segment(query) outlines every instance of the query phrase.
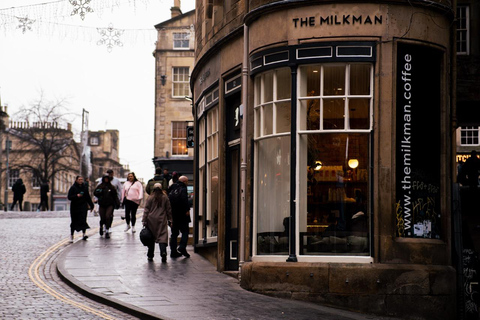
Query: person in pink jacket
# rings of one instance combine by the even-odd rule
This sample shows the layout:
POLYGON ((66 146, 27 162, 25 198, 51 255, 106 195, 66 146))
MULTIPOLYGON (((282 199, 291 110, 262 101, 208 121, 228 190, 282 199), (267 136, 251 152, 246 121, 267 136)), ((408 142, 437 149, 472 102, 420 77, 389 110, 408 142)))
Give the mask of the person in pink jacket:
POLYGON ((143 198, 144 191, 143 190, 143 186, 141 182, 137 180, 134 172, 130 172, 127 177, 127 181, 124 183, 122 195, 122 201, 125 207, 125 212, 126 228, 124 231, 126 232, 132 228, 132 233, 135 233, 136 212, 140 203, 143 198), (131 221, 131 227, 129 226, 131 221))

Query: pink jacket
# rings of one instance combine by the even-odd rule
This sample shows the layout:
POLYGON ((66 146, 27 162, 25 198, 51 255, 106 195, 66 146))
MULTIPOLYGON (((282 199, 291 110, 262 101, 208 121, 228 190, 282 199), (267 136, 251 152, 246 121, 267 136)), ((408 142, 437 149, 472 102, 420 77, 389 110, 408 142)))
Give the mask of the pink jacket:
POLYGON ((121 201, 125 198, 138 204, 140 204, 141 200, 143 199, 143 195, 144 193, 142 184, 140 181, 136 181, 133 185, 129 180, 124 183, 121 201))

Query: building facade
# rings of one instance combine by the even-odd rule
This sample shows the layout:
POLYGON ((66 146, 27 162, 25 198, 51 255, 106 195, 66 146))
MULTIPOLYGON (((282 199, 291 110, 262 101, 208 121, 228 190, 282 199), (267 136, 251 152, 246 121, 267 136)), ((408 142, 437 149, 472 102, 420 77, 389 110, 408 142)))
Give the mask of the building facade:
MULTIPOLYGON (((2 122, 5 126, 1 134, 1 146, 6 146, 8 141, 9 149, 3 148, 0 158, 2 163, 1 167, 2 171, 0 189, 2 203, 7 204, 9 211, 13 200, 12 185, 21 178, 26 188, 23 201, 23 210, 36 210, 40 203, 40 186, 47 180, 49 184, 49 210, 68 210, 70 202, 67 198, 68 190, 74 182, 79 170, 80 156, 78 144, 74 141, 71 124, 62 125, 55 122, 37 122, 31 123, 24 121, 10 121, 7 112, 6 107, 2 107, 2 122), (8 191, 5 193, 6 186, 8 191)), ((20 210, 17 205, 14 210, 20 210)))
POLYGON ((175 0, 174 5, 171 9, 171 19, 155 25, 158 35, 154 53, 155 61, 155 105, 154 166, 168 169, 170 173, 176 171, 193 181, 193 149, 188 146, 187 139, 188 126, 193 134, 193 125, 192 102, 190 87, 190 75, 193 69, 194 59, 194 11, 182 13, 180 7, 180 0, 175 0))
POLYGON ((402 3, 397 1, 341 3, 302 1, 196 1, 195 67, 191 79, 195 111, 195 250, 206 257, 221 271, 238 271, 242 287, 256 292, 317 302, 348 309, 406 318, 431 319, 454 319, 456 304, 455 270, 452 259, 451 183, 454 177, 455 127, 452 118, 455 102, 453 63, 455 58, 454 11, 451 3, 443 1, 402 3))
POLYGON ((120 178, 125 178, 129 170, 128 166, 123 165, 120 163, 119 152, 119 130, 106 130, 104 131, 88 131, 88 145, 90 148, 91 159, 90 160, 92 168, 92 181, 101 177, 105 174, 107 170, 112 169, 114 172, 114 176, 120 178))

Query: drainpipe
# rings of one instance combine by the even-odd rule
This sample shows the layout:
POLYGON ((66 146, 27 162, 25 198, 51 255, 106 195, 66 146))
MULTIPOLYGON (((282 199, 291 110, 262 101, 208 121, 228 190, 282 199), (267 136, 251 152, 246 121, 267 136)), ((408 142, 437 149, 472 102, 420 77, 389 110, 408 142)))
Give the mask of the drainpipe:
POLYGON ((245 240, 246 232, 245 228, 246 224, 246 189, 247 167, 247 116, 248 84, 248 47, 249 31, 248 26, 244 23, 244 50, 243 55, 242 78, 242 91, 243 117, 241 129, 241 163, 240 167, 241 171, 241 192, 240 215, 240 230, 239 239, 240 243, 239 252, 239 281, 241 281, 241 273, 245 258, 245 240))

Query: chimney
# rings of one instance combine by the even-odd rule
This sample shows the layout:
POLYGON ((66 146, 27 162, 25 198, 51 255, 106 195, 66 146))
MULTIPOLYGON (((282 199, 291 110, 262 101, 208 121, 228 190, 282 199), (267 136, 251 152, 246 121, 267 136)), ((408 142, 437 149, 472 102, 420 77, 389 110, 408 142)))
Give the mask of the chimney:
POLYGON ((175 6, 171 7, 171 18, 173 18, 182 14, 182 12, 180 8, 181 7, 180 0, 174 0, 174 5, 175 6))

